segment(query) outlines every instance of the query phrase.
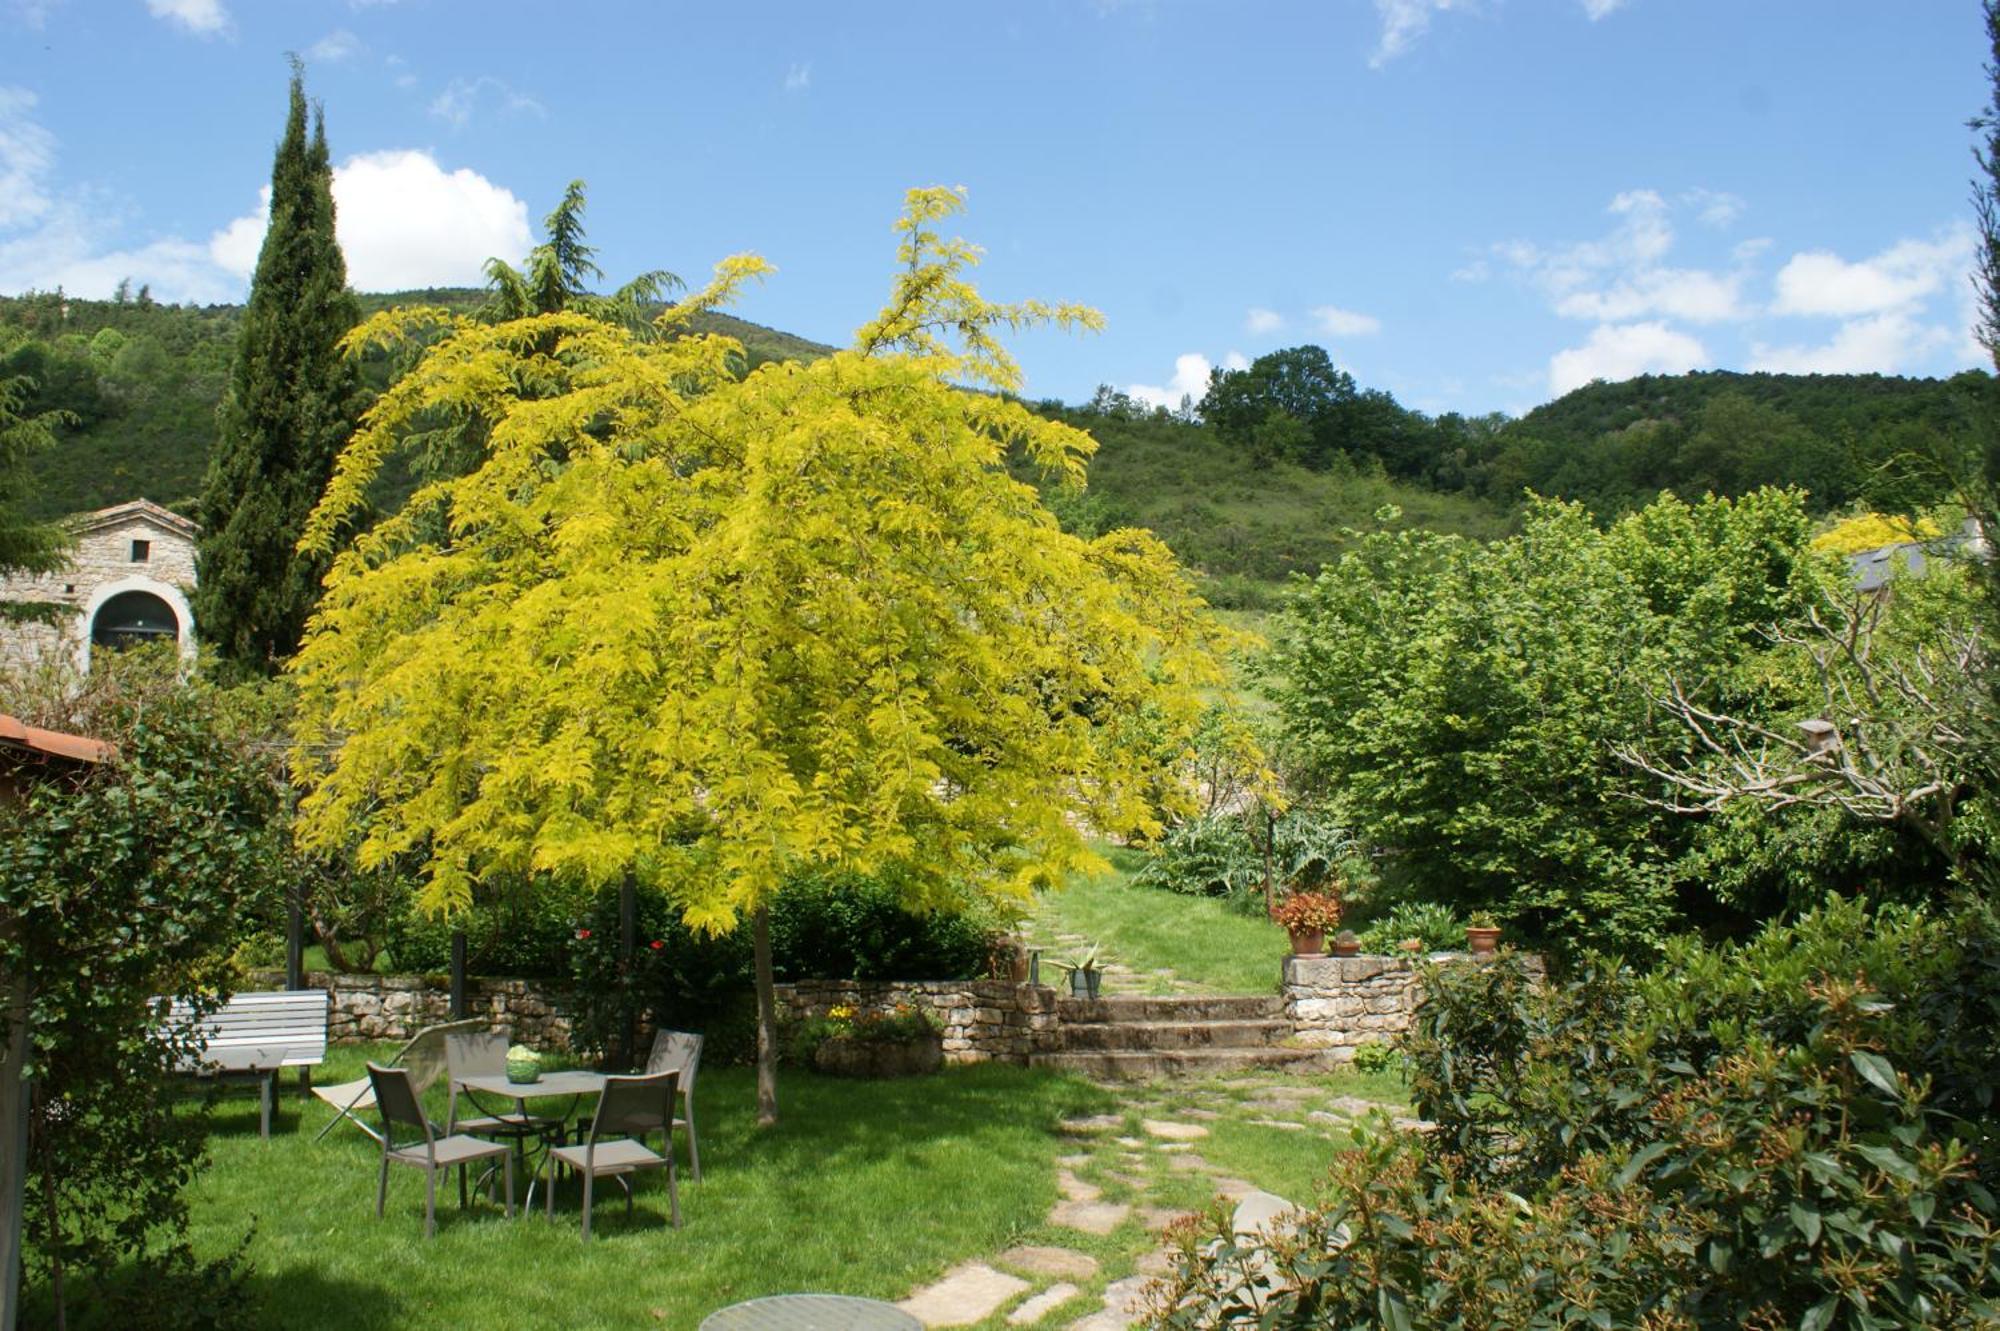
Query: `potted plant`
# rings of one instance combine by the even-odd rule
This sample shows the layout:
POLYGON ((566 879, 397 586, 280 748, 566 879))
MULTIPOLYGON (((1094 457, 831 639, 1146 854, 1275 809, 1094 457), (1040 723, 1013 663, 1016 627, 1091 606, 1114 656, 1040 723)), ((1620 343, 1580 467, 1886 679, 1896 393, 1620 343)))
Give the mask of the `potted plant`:
POLYGON ((1494 916, 1490 912, 1480 911, 1470 915, 1466 928, 1466 933, 1469 951, 1475 955, 1487 955, 1495 952, 1501 931, 1494 916))
POLYGON ((1103 959, 1101 945, 1093 944, 1070 957, 1056 959, 1054 963, 1069 973, 1071 993, 1073 997, 1094 999, 1099 996, 1101 977, 1099 962, 1103 959))
POLYGON ((1402 939, 1398 946, 1399 950, 1406 953, 1414 954, 1422 952, 1422 941, 1414 937, 1402 939))
POLYGON ((846 1004, 831 1007, 825 1017, 809 1023, 800 1033, 801 1044, 810 1048, 810 1060, 818 1071, 835 1077, 887 1078, 929 1074, 943 1066, 942 1034, 932 1016, 906 1003, 888 1012, 861 1012, 846 1004))
POLYGON ((519 1084, 530 1084, 540 1079, 540 1056, 535 1050, 521 1044, 509 1047, 505 1057, 505 1070, 508 1081, 519 1084))
POLYGON ((1362 945, 1360 937, 1352 930, 1342 929, 1333 939, 1332 954, 1337 957, 1349 957, 1359 955, 1362 945))
POLYGON ((1321 891, 1317 892, 1296 892, 1288 896, 1273 913, 1273 919, 1290 933, 1294 956, 1316 956, 1322 954, 1325 932, 1338 927, 1342 911, 1341 897, 1335 892, 1321 891))

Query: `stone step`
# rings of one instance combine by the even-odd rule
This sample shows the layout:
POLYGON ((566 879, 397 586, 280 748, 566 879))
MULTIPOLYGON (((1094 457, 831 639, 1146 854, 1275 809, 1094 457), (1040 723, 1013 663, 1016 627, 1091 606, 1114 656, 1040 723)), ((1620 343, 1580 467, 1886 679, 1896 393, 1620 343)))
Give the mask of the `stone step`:
POLYGON ((1070 1051, 1191 1049, 1206 1048, 1255 1048, 1276 1045, 1292 1034, 1292 1023, 1282 1019, 1254 1020, 1174 1021, 1127 1021, 1096 1023, 1063 1023, 1059 1028, 1062 1049, 1070 1051))
POLYGON ((1064 1023, 1099 1024, 1123 1022, 1171 1022, 1250 1021, 1278 1019, 1285 1017, 1285 1002, 1280 996, 1196 996, 1174 997, 1116 996, 1096 999, 1059 998, 1057 1006, 1058 1016, 1064 1023))
POLYGON ((1313 1065, 1324 1057, 1320 1050, 1277 1047, 1136 1051, 1071 1051, 1033 1055, 1029 1065, 1070 1072, 1099 1080, 1114 1081, 1156 1080, 1179 1077, 1200 1077, 1245 1069, 1313 1065))

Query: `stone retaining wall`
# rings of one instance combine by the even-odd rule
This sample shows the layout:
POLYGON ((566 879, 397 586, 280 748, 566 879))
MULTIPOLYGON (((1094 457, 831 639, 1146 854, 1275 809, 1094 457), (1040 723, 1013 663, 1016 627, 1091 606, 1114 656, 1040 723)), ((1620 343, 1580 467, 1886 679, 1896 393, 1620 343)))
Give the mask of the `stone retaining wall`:
MULTIPOLYGON (((451 1020, 449 985, 419 976, 381 976, 311 972, 306 977, 307 985, 332 994, 329 1039, 336 1042, 407 1040, 424 1027, 451 1020)), ((467 979, 467 1014, 511 1029, 513 1042, 551 1051, 568 1051, 571 1024, 559 1010, 557 994, 532 981, 512 979, 467 979)), ((251 976, 254 988, 283 989, 283 972, 266 972, 251 976)))
MULTIPOLYGON (((1448 952, 1422 957, 1410 955, 1318 956, 1290 956, 1283 964, 1283 995, 1297 1044, 1322 1050, 1333 1063, 1351 1060, 1357 1047, 1369 1042, 1389 1043, 1408 1029, 1421 998, 1421 967, 1426 964, 1483 964, 1491 958, 1448 952)), ((1532 974, 1541 975, 1544 966, 1539 956, 1521 957, 1532 974)))
POLYGON ((969 1063, 994 1060, 1025 1064, 1031 1054, 1055 1050, 1059 1044, 1056 992, 1051 988, 996 980, 958 980, 954 981, 806 981, 775 986, 781 1021, 822 1017, 835 1005, 851 1006, 859 1012, 887 1013, 900 1005, 913 1006, 931 1015, 942 1028, 946 1062, 969 1063))

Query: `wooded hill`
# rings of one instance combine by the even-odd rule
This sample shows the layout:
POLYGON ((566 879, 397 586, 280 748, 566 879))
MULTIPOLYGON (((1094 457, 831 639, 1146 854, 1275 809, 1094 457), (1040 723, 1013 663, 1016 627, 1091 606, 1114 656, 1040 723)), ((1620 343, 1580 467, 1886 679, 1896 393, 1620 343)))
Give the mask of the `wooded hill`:
MULTIPOLYGON (((1344 530, 1413 525, 1485 538, 1507 532, 1527 490, 1584 501, 1603 519, 1646 504, 1660 491, 1739 494, 1768 482, 1806 487, 1813 511, 1921 507, 1946 493, 1937 464, 1963 455, 1975 441, 1970 403, 1994 382, 1979 371, 1944 380, 1708 372, 1590 384, 1519 418, 1427 416, 1356 384, 1316 347, 1273 352, 1244 371, 1225 372, 1193 414, 1151 409, 1107 388, 1082 406, 1043 401, 1037 409, 1089 431, 1100 441, 1087 493, 1044 486, 1049 503, 1072 529, 1147 526, 1211 580, 1210 595, 1222 605, 1267 605, 1290 573, 1314 571, 1345 545, 1344 530)), ((199 491, 242 310, 238 306, 161 306, 144 294, 99 302, 46 293, 0 299, 0 376, 26 375, 37 384, 27 408, 73 414, 57 449, 35 459, 34 516, 51 517, 144 496, 190 512, 199 491)), ((825 345, 719 313, 697 325, 741 340, 750 363, 823 356, 825 345)), ((361 296, 364 311, 419 303, 473 311, 487 293, 454 287, 361 296)), ((390 373, 386 359, 365 368, 378 389, 390 373)))

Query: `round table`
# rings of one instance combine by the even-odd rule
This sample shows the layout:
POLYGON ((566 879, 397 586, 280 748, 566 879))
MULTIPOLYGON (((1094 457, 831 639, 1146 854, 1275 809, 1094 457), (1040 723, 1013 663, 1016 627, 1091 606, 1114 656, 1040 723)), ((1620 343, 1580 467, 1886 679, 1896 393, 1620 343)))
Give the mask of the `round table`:
POLYGON ((826 1294, 790 1294, 755 1299, 716 1311, 701 1321, 699 1331, 922 1331, 922 1322, 891 1304, 863 1298, 826 1294))

